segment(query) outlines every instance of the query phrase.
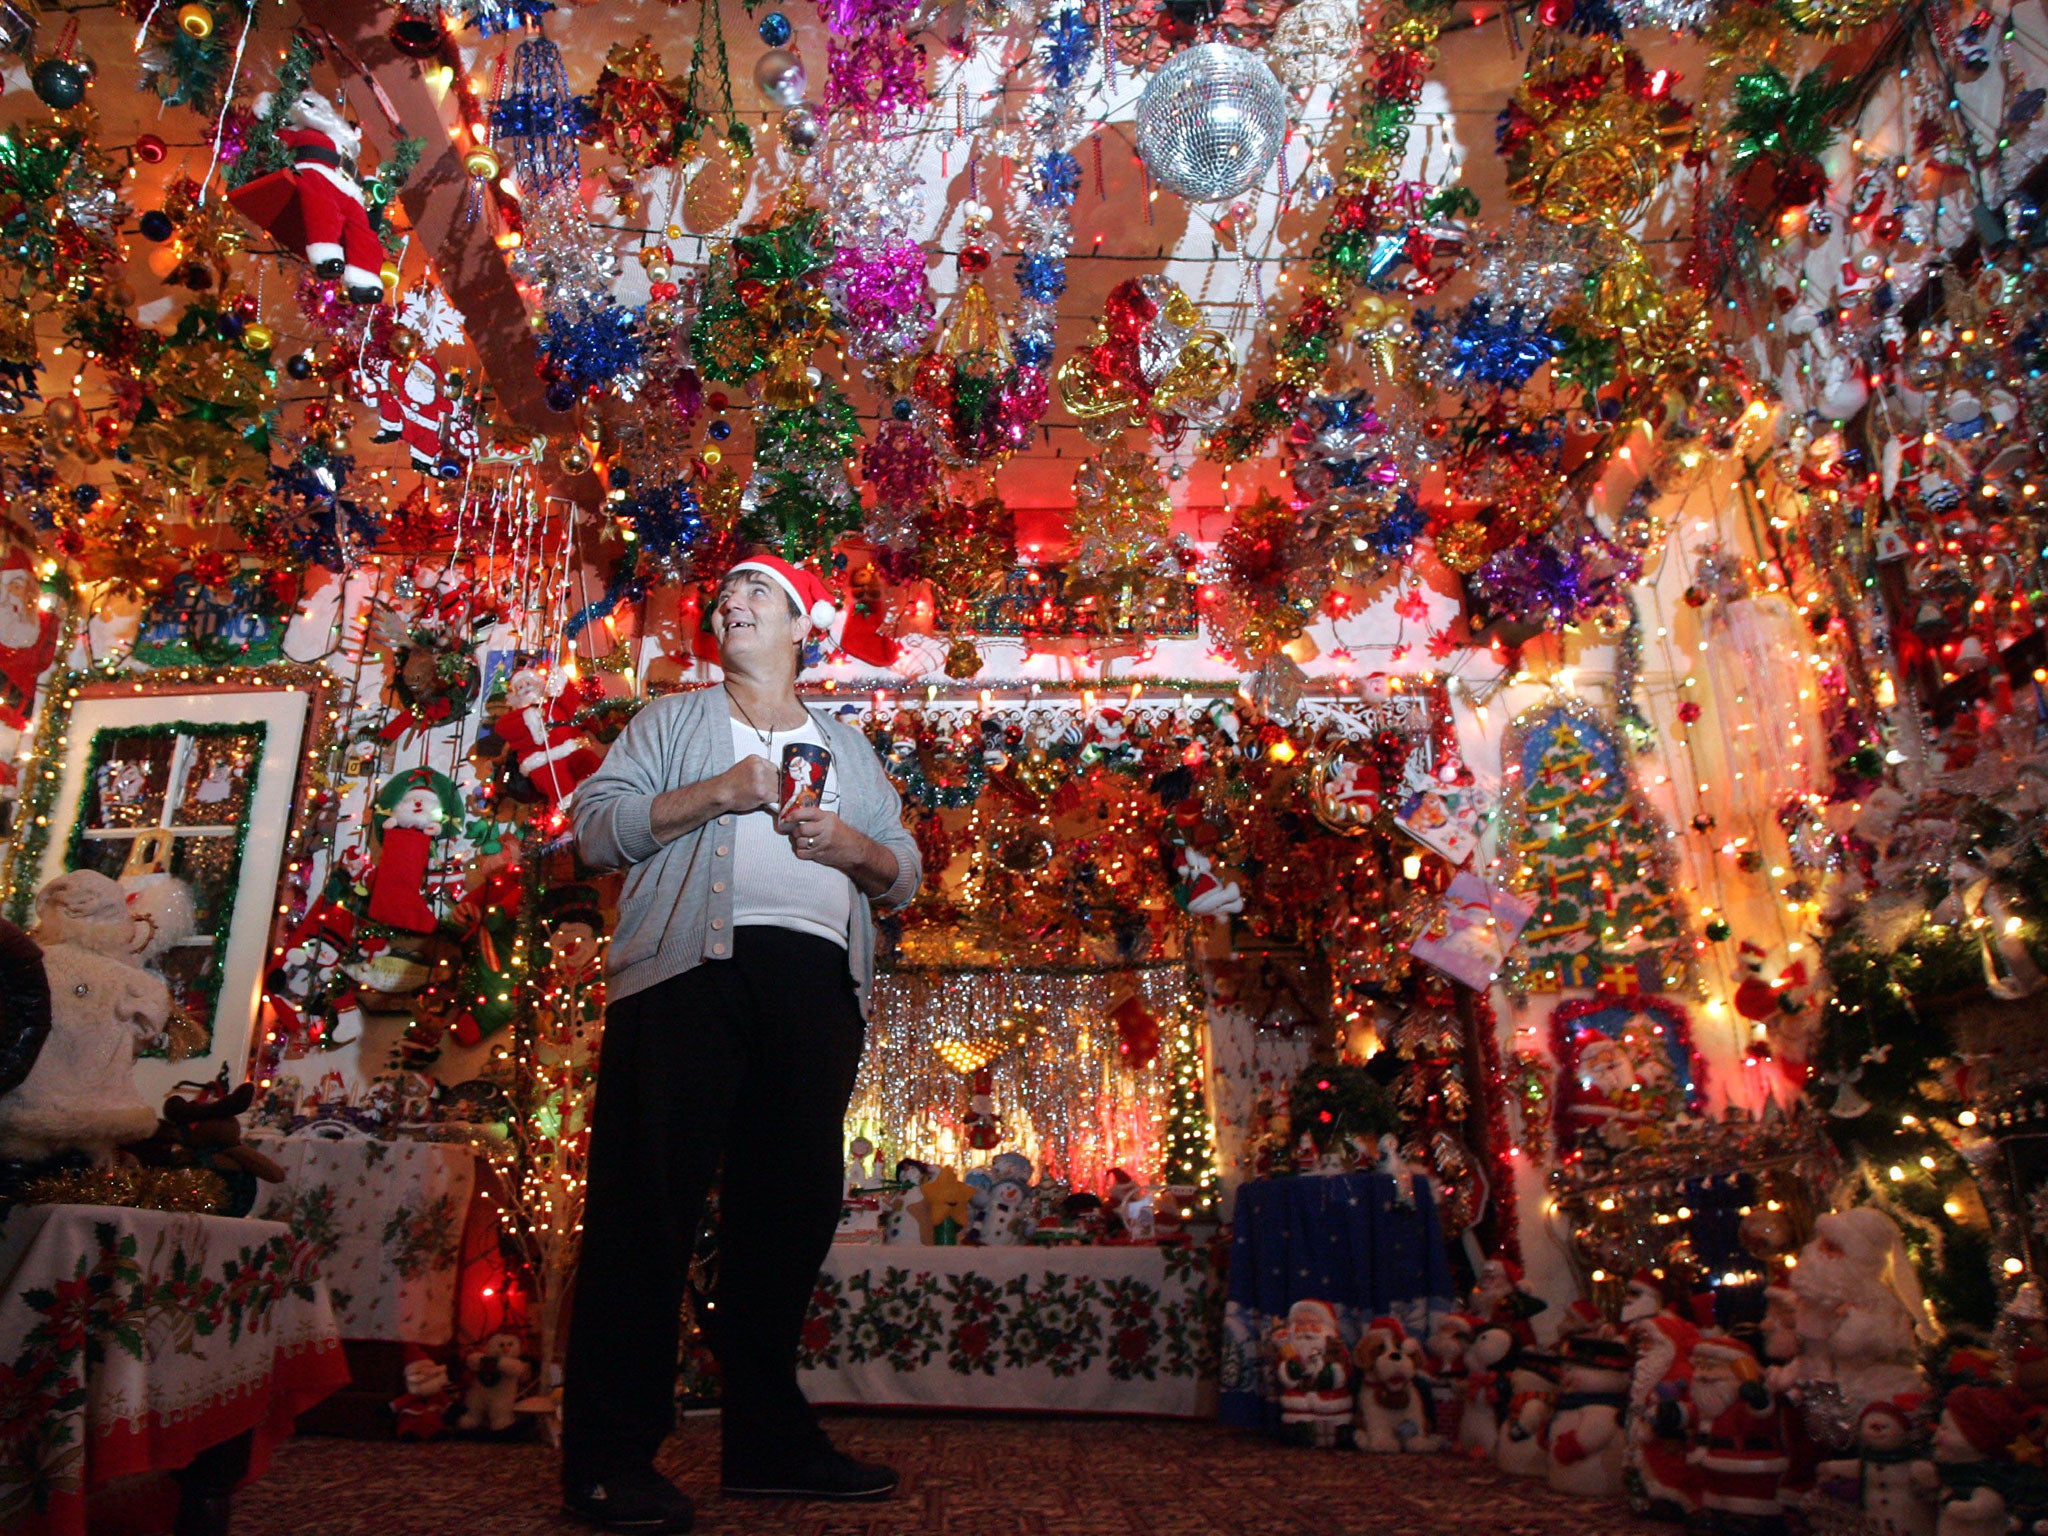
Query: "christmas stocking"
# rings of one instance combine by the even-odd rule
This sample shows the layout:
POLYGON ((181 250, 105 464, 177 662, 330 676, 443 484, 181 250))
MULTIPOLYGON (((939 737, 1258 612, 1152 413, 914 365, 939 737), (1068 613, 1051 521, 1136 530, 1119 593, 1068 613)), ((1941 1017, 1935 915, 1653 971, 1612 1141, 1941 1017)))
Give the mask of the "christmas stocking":
POLYGON ((433 933, 439 924, 424 895, 433 839, 427 831, 417 828, 392 826, 385 830, 380 858, 370 875, 370 895, 366 914, 372 921, 413 933, 433 933))

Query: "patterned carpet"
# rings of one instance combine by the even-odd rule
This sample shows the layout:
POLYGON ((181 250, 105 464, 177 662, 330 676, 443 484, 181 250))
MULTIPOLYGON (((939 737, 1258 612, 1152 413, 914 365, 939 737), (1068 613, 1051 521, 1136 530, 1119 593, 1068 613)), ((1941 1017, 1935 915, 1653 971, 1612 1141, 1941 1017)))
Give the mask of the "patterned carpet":
MULTIPOLYGON (((1462 1530, 1474 1536, 1669 1536, 1674 1528, 1633 1521, 1623 1508, 1572 1501, 1541 1484, 1443 1456, 1387 1458, 1281 1447, 1251 1434, 1202 1423, 1031 1418, 840 1415, 831 1422, 835 1440, 854 1454, 889 1462, 904 1472, 904 1490, 889 1504, 846 1506, 725 1500, 715 1494, 718 1443, 716 1420, 692 1420, 665 1447, 661 1467, 699 1501, 698 1530, 725 1536, 1437 1536, 1462 1530)), ((543 1448, 446 1442, 422 1446, 302 1437, 280 1448, 268 1474, 236 1499, 235 1536, 444 1536, 463 1531, 528 1536, 579 1529, 559 1517, 552 1455, 543 1448)))

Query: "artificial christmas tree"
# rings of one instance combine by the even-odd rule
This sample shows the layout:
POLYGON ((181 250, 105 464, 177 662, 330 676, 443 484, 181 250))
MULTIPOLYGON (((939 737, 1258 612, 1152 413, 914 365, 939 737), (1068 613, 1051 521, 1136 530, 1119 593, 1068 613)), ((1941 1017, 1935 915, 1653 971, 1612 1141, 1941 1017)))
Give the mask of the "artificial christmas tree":
POLYGON ((1637 792, 1619 736, 1609 723, 1581 704, 1554 700, 1524 715, 1511 726, 1502 755, 1509 792, 1503 851, 1512 858, 1511 875, 1516 888, 1537 904, 1518 951, 1522 983, 1536 991, 1604 987, 1620 993, 1661 991, 1677 987, 1684 977, 1686 937, 1673 890, 1664 830, 1637 792))

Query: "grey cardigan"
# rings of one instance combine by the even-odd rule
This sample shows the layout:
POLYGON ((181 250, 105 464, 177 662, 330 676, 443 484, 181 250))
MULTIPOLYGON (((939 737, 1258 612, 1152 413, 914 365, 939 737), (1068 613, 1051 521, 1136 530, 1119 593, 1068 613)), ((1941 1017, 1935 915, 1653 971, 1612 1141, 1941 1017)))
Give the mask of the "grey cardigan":
MULTIPOLYGON (((655 700, 638 712, 612 747, 600 770, 575 789, 572 819, 583 860, 599 869, 627 869, 616 931, 608 947, 608 996, 622 998, 732 952, 732 814, 722 815, 666 844, 657 842, 650 828, 652 802, 659 793, 715 777, 734 765, 728 695, 713 686, 655 700)), ((812 709, 838 772, 841 817, 895 854, 900 870, 894 885, 877 900, 893 908, 909 903, 921 882, 921 862, 916 843, 901 822, 901 800, 864 733, 812 709)), ((850 920, 848 963, 864 1013, 868 1007, 873 973, 874 925, 868 900, 855 899, 850 920)))

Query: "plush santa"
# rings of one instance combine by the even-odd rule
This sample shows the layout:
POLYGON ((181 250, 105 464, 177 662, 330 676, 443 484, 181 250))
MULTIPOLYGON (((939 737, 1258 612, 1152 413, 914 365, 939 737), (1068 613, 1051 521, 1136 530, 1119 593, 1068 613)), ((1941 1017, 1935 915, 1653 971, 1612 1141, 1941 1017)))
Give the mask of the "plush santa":
POLYGON ((1466 1312, 1452 1312, 1437 1317, 1425 1342, 1425 1366, 1423 1384, 1430 1401, 1434 1428, 1446 1444, 1455 1444, 1463 1406, 1461 1390, 1466 1373, 1465 1355, 1478 1329, 1479 1319, 1466 1312))
POLYGON ((1738 1529, 1777 1530, 1782 1517, 1780 1489, 1789 1467, 1784 1404, 1766 1387, 1755 1353, 1746 1345, 1730 1337, 1706 1337, 1692 1351, 1693 1374, 1686 1414, 1692 1445, 1688 1456, 1697 1473, 1701 1508, 1719 1524, 1738 1529))
POLYGON ((396 1439, 423 1441, 438 1438, 447 1429, 449 1414, 457 1401, 446 1366, 422 1353, 417 1353, 404 1367, 405 1393, 390 1403, 396 1421, 394 1434, 396 1439))
POLYGON ((1547 1477, 1552 1488, 1582 1497, 1612 1501, 1621 1495, 1628 1448, 1623 1422, 1629 1401, 1630 1359, 1626 1344, 1584 1332, 1568 1339, 1558 1394, 1549 1427, 1547 1477))
POLYGON ((1621 1316, 1635 1356, 1630 1385, 1628 1485, 1632 1507, 1660 1518, 1682 1519, 1698 1508, 1698 1478, 1687 1458, 1687 1447, 1679 1434, 1659 1429, 1660 1409, 1685 1403, 1692 1374, 1691 1354, 1701 1335, 1697 1326, 1670 1307, 1661 1277, 1644 1270, 1631 1280, 1621 1316))
POLYGON ((1882 1212, 1869 1206, 1821 1215, 1813 1238, 1801 1251, 1787 1282, 1796 1299, 1797 1354, 1784 1374, 1789 1383, 1836 1382, 1851 1412, 1858 1412, 1871 1401, 1925 1390, 1926 1382, 1916 1363, 1918 1345, 1938 1338, 1898 1227, 1882 1212))
POLYGON ((1186 911, 1192 915, 1222 918, 1243 912, 1244 899, 1237 883, 1222 881, 1216 873, 1213 860, 1190 846, 1181 845, 1173 852, 1173 867, 1179 883, 1176 891, 1186 911))
POLYGON ((379 426, 371 441, 381 443, 404 441, 414 470, 447 478, 459 477, 476 452, 477 444, 473 422, 460 400, 448 394, 430 359, 416 358, 408 362, 388 358, 356 373, 356 385, 364 404, 377 411, 379 426))
POLYGON ((1272 1341, 1283 1431, 1313 1446, 1331 1448, 1352 1410, 1353 1366, 1344 1345, 1334 1309, 1320 1299, 1294 1302, 1284 1322, 1274 1326, 1272 1341))
POLYGON ((33 705, 37 682, 54 659, 60 623, 57 613, 42 609, 40 583, 28 553, 13 548, 0 558, 0 726, 23 730, 33 705))
POLYGON ((440 924, 425 895, 434 846, 448 822, 460 820, 460 794, 447 777, 421 766, 394 775, 375 801, 380 830, 379 857, 370 874, 370 891, 366 914, 371 921, 408 932, 424 934, 435 932, 440 924))
POLYGON ((565 671, 549 675, 536 668, 525 668, 513 674, 507 686, 507 710, 494 722, 493 731, 508 743, 522 774, 559 810, 569 810, 576 788, 602 765, 603 757, 580 727, 571 722, 582 700, 568 688, 569 676, 565 671))
MULTIPOLYGON (((279 137, 292 156, 292 166, 261 176, 228 193, 230 204, 286 247, 301 252, 319 278, 340 278, 341 292, 351 303, 374 304, 385 294, 381 274, 388 253, 370 223, 356 169, 362 138, 324 95, 307 89, 292 102, 279 137)), ((273 100, 267 92, 254 103, 258 117, 267 115, 273 100)))

